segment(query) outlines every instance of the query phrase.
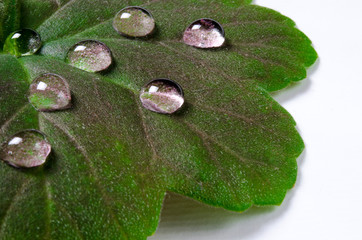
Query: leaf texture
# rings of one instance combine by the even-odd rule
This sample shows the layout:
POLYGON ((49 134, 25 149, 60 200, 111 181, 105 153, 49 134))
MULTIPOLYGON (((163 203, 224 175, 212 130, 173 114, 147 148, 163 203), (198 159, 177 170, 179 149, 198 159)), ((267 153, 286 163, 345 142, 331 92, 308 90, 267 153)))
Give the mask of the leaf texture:
POLYGON ((296 180, 297 168, 296 159, 304 149, 304 143, 295 128, 295 121, 281 106, 270 97, 268 92, 281 89, 306 77, 306 67, 311 66, 317 57, 309 39, 296 28, 293 21, 272 10, 253 5, 247 0, 234 1, 156 0, 151 1, 91 0, 52 1, 22 0, 20 1, 0 1, 0 27, 1 39, 19 26, 36 29, 42 37, 43 47, 38 55, 17 58, 0 53, 0 141, 4 142, 10 136, 23 129, 38 129, 45 133, 52 146, 52 153, 46 165, 40 168, 18 170, 0 161, 0 239, 145 239, 156 230, 164 196, 168 190, 216 206, 241 212, 253 205, 279 205, 296 180), (72 91, 73 107, 68 110, 53 112, 38 112, 28 103, 27 94, 30 82, 38 75, 49 72, 61 75, 68 81, 72 91), (148 81, 156 78, 169 78, 179 83, 184 89, 186 102, 182 110, 172 115, 161 115, 144 109, 139 99, 140 88, 148 81), (112 52, 114 62, 110 70, 100 74, 88 73, 70 66, 64 62, 67 51, 74 44, 85 39, 94 39, 105 43, 112 52), (122 7, 139 5, 150 11, 156 20, 157 31, 151 38, 139 40, 122 37, 112 28, 112 18, 122 7), (182 32, 192 21, 204 17, 214 18, 224 26, 227 39, 226 47, 213 50, 201 50, 185 45, 182 41, 182 32))

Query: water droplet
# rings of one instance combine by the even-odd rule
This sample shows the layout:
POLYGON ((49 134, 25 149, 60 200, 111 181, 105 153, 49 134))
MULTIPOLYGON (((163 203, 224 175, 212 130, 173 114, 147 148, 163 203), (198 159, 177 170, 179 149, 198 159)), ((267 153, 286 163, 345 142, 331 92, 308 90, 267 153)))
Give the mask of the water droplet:
POLYGON ((112 57, 110 49, 103 43, 95 40, 86 40, 77 43, 71 47, 67 54, 66 62, 71 65, 80 69, 90 72, 97 72, 105 70, 112 64, 112 57))
POLYGON ((185 31, 183 37, 184 42, 188 45, 200 48, 215 48, 220 47, 224 44, 225 40, 225 35, 224 30, 220 24, 212 19, 208 19, 204 18, 205 19, 200 19, 192 23, 185 31))
POLYGON ((40 36, 38 33, 30 29, 23 29, 14 32, 9 35, 5 41, 3 48, 3 51, 17 57, 31 55, 37 52, 40 48, 42 44, 40 36))
POLYGON ((39 166, 45 163, 46 160, 51 151, 51 146, 46 139, 43 133, 39 131, 35 130, 25 130, 14 135, 6 142, 2 146, 0 150, 0 159, 15 167, 22 167, 29 168, 39 166))
POLYGON ((118 12, 115 17, 113 21, 113 26, 116 31, 120 34, 129 37, 144 37, 148 35, 152 34, 155 28, 155 21, 152 15, 146 10, 140 7, 126 7, 118 12))
POLYGON ((140 99, 142 103, 145 108, 158 113, 171 114, 181 108, 184 102, 184 98, 182 89, 176 82, 166 79, 157 79, 150 82, 143 87, 141 91, 140 99))
POLYGON ((47 73, 39 76, 31 83, 28 97, 29 101, 37 110, 42 111, 53 111, 57 110, 66 109, 71 106, 71 94, 70 89, 68 84, 64 78, 58 75, 51 73, 47 73))

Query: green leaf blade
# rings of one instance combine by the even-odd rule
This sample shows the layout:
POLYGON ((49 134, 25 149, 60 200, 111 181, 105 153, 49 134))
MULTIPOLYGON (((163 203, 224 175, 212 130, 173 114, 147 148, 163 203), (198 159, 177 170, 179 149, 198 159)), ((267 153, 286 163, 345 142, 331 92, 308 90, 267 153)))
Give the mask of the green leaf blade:
POLYGON ((0 79, 5 92, 0 96, 1 143, 16 132, 29 128, 39 129, 45 133, 53 148, 51 157, 44 167, 27 171, 14 169, 1 162, 0 197, 0 239, 17 238, 26 240, 29 232, 35 233, 35 239, 145 239, 156 231, 165 191, 172 191, 212 205, 236 211, 243 211, 254 205, 279 205, 296 180, 297 168, 296 159, 304 149, 304 143, 295 128, 295 122, 288 112, 272 99, 267 92, 283 88, 291 82, 303 79, 306 75, 306 68, 314 62, 317 56, 308 38, 296 28, 294 22, 274 11, 249 4, 250 1, 110 1, 108 6, 101 1, 86 1, 82 0, 45 2, 23 0, 23 13, 35 6, 36 13, 45 12, 50 16, 32 20, 35 13, 23 14, 27 26, 36 26, 45 42, 39 56, 16 58, 1 54, 0 79), (67 110, 48 113, 38 112, 27 102, 27 91, 30 81, 39 75, 48 72, 59 74, 68 80, 72 93, 73 108, 67 110), (169 78, 179 83, 184 89, 186 103, 182 110, 173 115, 161 115, 144 109, 139 99, 139 91, 146 82, 156 78, 169 78), (73 44, 86 39, 94 39, 103 42, 111 49, 114 63, 109 71, 99 74, 87 73, 64 64, 67 51, 73 44), (151 38, 144 40, 127 39, 118 35, 112 28, 112 17, 118 10, 129 5, 142 5, 154 14, 159 31, 151 38), (189 23, 201 17, 211 17, 224 25, 228 42, 224 48, 208 51, 192 48, 182 43, 182 33, 189 23), (18 223, 14 220, 21 214, 25 217, 18 223), (12 109, 19 109, 15 115, 12 109))
MULTIPOLYGON (((176 1, 167 1, 166 8, 163 1, 156 1, 147 5, 147 9, 153 13, 159 30, 151 41, 155 41, 165 44, 187 56, 193 57, 197 61, 207 62, 210 68, 223 69, 229 76, 241 79, 249 79, 256 80, 260 86, 270 91, 275 91, 286 87, 292 82, 303 80, 306 76, 306 67, 312 66, 318 56, 311 45, 311 42, 303 33, 296 29, 293 21, 272 10, 254 5, 248 5, 239 7, 226 8, 215 1, 208 5, 201 1, 194 6, 191 11, 186 9, 191 3, 176 1), (204 51, 192 48, 182 43, 182 33, 189 24, 201 16, 209 16, 222 23, 225 28, 226 36, 228 40, 227 44, 223 49, 216 51, 204 51)), ((112 27, 112 17, 100 20, 86 28, 78 28, 79 33, 72 33, 68 38, 84 39, 93 38, 101 41, 123 39, 119 37, 112 27)), ((53 54, 54 50, 48 49, 46 44, 43 54, 62 56, 58 51, 53 54)), ((68 28, 69 23, 59 26, 57 22, 56 29, 68 28)), ((47 28, 46 32, 39 28, 42 35, 46 35, 53 32, 47 28)), ((57 41, 48 43, 56 48, 57 41)), ((59 44, 65 42, 60 39, 59 44)))
POLYGON ((40 25, 47 19, 56 11, 60 8, 70 0, 20 0, 21 22, 21 28, 25 28, 36 29, 40 25))
MULTIPOLYGON (((97 211, 103 214, 108 213, 102 217, 93 216, 97 221, 91 224, 87 222, 80 225, 90 227, 85 232, 91 237, 97 237, 90 230, 96 227, 105 227, 101 223, 105 221, 115 222, 114 229, 99 230, 99 238, 114 238, 122 233, 125 239, 142 239, 153 232, 157 223, 164 192, 159 189, 160 185, 155 185, 148 175, 157 173, 144 159, 150 159, 149 151, 145 151, 142 132, 140 121, 134 112, 138 111, 131 94, 128 90, 117 87, 110 83, 101 82, 99 78, 92 76, 79 70, 69 69, 66 73, 64 66, 53 60, 45 60, 41 58, 24 58, 24 65, 29 69, 32 77, 50 71, 63 75, 69 82, 75 99, 74 106, 70 111, 64 111, 57 114, 47 113, 40 113, 40 129, 48 134, 56 129, 68 138, 63 142, 71 142, 68 146, 55 152, 65 152, 72 146, 79 150, 78 154, 70 153, 68 157, 81 155, 85 165, 88 166, 89 178, 93 179, 94 188, 99 190, 94 200, 90 199, 86 201, 85 207, 97 201, 101 201, 94 211, 84 210, 84 214, 88 214, 89 218, 97 211), (149 173, 143 171, 150 168, 149 173), (104 233, 110 234, 110 236, 102 235, 104 233), (77 98, 84 101, 77 102, 77 98), (103 125, 107 121, 108 127, 103 125), (90 83, 93 87, 89 88, 90 83)), ((72 194, 70 182, 60 185, 57 179, 54 183, 60 197, 66 193, 72 194)), ((81 169, 76 169, 68 181, 77 178, 76 172, 81 173, 81 169)), ((66 159, 57 158, 57 162, 72 164, 66 159)), ((81 200, 73 201, 75 205, 69 209, 75 209, 81 200)), ((59 144, 59 139, 55 137, 52 142, 59 144)), ((87 184, 83 183, 79 185, 79 191, 87 184)), ((73 168, 71 164, 66 168, 73 168)))
MULTIPOLYGON (((18 0, 4 0, 0 2, 0 45, 2 45, 9 34, 18 29, 20 25, 20 4, 18 0)), ((2 50, 2 46, 0 51, 1 52, 2 50)))
POLYGON ((21 65, 16 59, 15 57, 8 55, 2 55, 1 53, 0 58, 1 63, 0 68, 0 72, 1 76, 0 81, 0 92, 1 90, 0 101, 1 102, 0 109, 1 113, 0 117, 1 131, 4 131, 7 127, 10 121, 17 116, 17 113, 22 111, 24 107, 27 103, 27 100, 21 97, 14 98, 14 96, 19 96, 26 95, 28 88, 29 80, 27 74, 21 65))

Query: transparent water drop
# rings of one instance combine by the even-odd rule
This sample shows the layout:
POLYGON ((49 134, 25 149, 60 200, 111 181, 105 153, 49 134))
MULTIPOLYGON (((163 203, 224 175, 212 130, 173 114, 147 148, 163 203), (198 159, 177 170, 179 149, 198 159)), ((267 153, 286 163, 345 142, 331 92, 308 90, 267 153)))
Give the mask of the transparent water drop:
POLYGON ((112 55, 110 50, 105 44, 95 40, 86 40, 77 43, 70 48, 67 54, 66 61, 69 64, 80 69, 90 72, 99 72, 107 69, 112 63, 112 55))
POLYGON ((155 28, 155 21, 152 15, 146 10, 140 7, 131 6, 133 7, 127 7, 119 11, 114 18, 113 23, 113 28, 120 34, 124 36, 131 37, 144 37, 152 34, 155 28))
POLYGON ((183 41, 188 45, 193 46, 199 48, 215 48, 220 47, 224 44, 225 40, 225 34, 224 30, 221 25, 217 22, 211 19, 203 18, 205 19, 200 19, 192 23, 185 31, 183 37, 183 41))
POLYGON ((47 158, 51 151, 51 146, 46 139, 44 134, 39 131, 35 130, 25 130, 14 135, 6 142, 2 144, 0 151, 0 159, 15 167, 20 168, 20 167, 29 168, 39 166, 45 163, 47 158))
POLYGON ((182 88, 175 82, 171 80, 167 79, 157 79, 150 82, 144 86, 141 90, 140 99, 142 103, 145 108, 158 113, 168 114, 172 114, 181 108, 184 102, 184 98, 182 88))
POLYGON ((66 80, 62 77, 58 75, 51 73, 45 73, 36 78, 31 84, 28 97, 30 103, 39 111, 52 111, 65 109, 70 108, 71 104, 71 94, 69 86, 66 80))
POLYGON ((39 34, 33 30, 29 29, 24 29, 13 32, 9 35, 5 41, 3 48, 3 51, 17 57, 31 55, 37 52, 40 48, 42 44, 42 42, 39 34))

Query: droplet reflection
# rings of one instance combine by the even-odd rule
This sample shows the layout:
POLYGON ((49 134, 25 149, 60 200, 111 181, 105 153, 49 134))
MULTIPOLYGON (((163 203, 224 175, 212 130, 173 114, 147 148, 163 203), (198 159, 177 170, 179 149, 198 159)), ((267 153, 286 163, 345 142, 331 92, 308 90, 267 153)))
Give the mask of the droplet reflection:
POLYGON ((90 72, 99 72, 107 69, 112 63, 112 57, 111 52, 105 44, 95 40, 86 40, 77 43, 70 48, 67 54, 66 62, 71 65, 80 69, 90 72))
POLYGON ((217 22, 211 19, 205 19, 201 19, 194 22, 185 30, 183 37, 183 41, 188 45, 193 46, 199 48, 215 48, 220 47, 224 44, 225 40, 225 34, 223 29, 221 25, 217 22))
POLYGON ((4 53, 8 53, 17 57, 31 55, 37 52, 40 48, 42 44, 42 42, 39 34, 36 32, 30 29, 24 29, 14 32, 9 35, 5 41, 3 48, 4 53))
POLYGON ((175 112, 181 108, 184 102, 184 98, 182 88, 178 84, 173 81, 166 79, 157 79, 150 82, 143 87, 140 95, 140 99, 144 107, 149 110, 159 113, 167 114, 171 114, 175 112))
POLYGON ((113 26, 116 31, 120 34, 124 36, 131 37, 144 37, 150 35, 154 31, 155 27, 155 21, 151 14, 146 10, 142 8, 138 7, 128 7, 119 11, 114 18, 113 22, 113 26))
POLYGON ((28 98, 30 103, 39 111, 52 111, 66 109, 71 106, 71 94, 70 89, 68 84, 64 78, 58 75, 51 73, 47 73, 39 76, 31 83, 28 98))
POLYGON ((0 150, 0 159, 15 167, 20 167, 29 168, 39 166, 45 163, 47 158, 51 151, 51 146, 46 139, 43 133, 39 131, 35 130, 25 130, 14 135, 6 142, 2 146, 0 150))

